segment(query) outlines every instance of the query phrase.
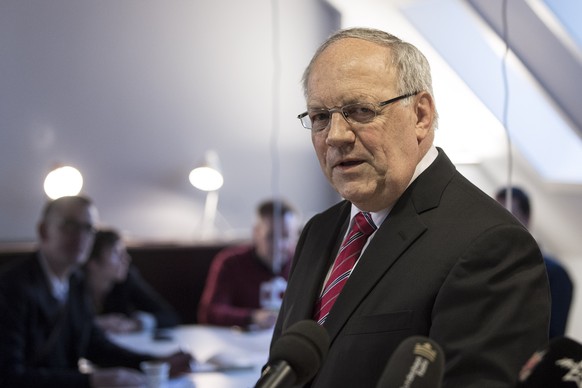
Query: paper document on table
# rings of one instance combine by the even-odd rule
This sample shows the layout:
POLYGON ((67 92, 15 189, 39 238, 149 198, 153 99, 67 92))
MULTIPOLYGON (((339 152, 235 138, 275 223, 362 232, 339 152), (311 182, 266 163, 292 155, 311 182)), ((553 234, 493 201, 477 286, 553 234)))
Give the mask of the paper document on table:
POLYGON ((251 360, 243 356, 224 353, 219 353, 203 361, 196 362, 192 367, 193 372, 217 372, 235 370, 244 370, 253 369, 254 365, 251 360))
POLYGON ((181 376, 177 377, 171 378, 165 386, 167 388, 196 388, 196 386, 194 382, 188 377, 190 376, 181 376))

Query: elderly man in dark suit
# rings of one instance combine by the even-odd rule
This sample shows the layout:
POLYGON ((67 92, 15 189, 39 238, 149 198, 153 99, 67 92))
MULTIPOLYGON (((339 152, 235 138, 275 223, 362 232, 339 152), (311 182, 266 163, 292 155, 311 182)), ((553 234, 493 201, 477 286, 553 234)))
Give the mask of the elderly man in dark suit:
MULTIPOLYGON (((7 388, 12 387, 138 387, 145 383, 143 376, 138 370, 140 361, 154 359, 151 355, 134 353, 114 345, 95 324, 90 306, 86 300, 82 281, 77 270, 78 266, 86 260, 88 251, 91 246, 97 214, 96 208, 88 198, 79 196, 59 198, 46 204, 38 227, 39 241, 39 250, 29 258, 17 263, 0 275, 0 386, 7 388), (85 358, 100 366, 92 373, 84 374, 78 369, 79 358, 85 358)), ((177 374, 189 370, 190 354, 176 353, 164 359, 171 363, 172 373, 177 374)))
POLYGON ((318 373, 308 385, 315 387, 374 387, 394 350, 407 337, 418 335, 430 337, 443 347, 446 362, 442 387, 513 387, 520 368, 534 351, 546 345, 548 340, 549 294, 546 273, 538 246, 527 230, 493 199, 473 185, 458 172, 442 150, 433 145, 437 117, 428 62, 416 47, 382 31, 357 28, 337 32, 320 46, 304 74, 304 87, 308 111, 298 116, 304 127, 310 130, 313 144, 322 169, 332 185, 345 200, 312 218, 305 227, 298 243, 288 286, 273 337, 275 342, 289 326, 300 320, 315 319, 328 331, 331 341, 328 355, 318 373))

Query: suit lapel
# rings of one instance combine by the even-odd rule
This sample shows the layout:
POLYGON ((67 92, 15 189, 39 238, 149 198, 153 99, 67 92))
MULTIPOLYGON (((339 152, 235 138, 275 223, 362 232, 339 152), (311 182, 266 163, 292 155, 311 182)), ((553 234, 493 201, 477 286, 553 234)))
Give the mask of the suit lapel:
POLYGON ((293 264, 297 267, 292 270, 289 281, 288 290, 297 291, 292 294, 288 292, 285 299, 290 304, 286 308, 287 314, 284 321, 284 327, 288 327, 288 325, 300 320, 313 318, 313 310, 315 301, 319 296, 323 281, 339 247, 342 231, 347 226, 350 210, 350 202, 343 201, 312 220, 313 222, 306 226, 309 238, 304 241, 300 241, 298 247, 298 262, 293 264))
POLYGON ((42 267, 38 253, 37 253, 31 262, 31 269, 30 273, 31 279, 30 284, 37 289, 33 293, 38 299, 39 312, 47 324, 52 324, 61 306, 54 296, 52 295, 51 288, 42 267))
POLYGON ((412 206, 406 206, 395 214, 390 214, 389 218, 383 223, 370 242, 337 300, 328 318, 326 325, 332 339, 336 336, 356 309, 380 280, 384 277, 391 267, 420 235, 426 230, 426 226, 423 224, 412 206))

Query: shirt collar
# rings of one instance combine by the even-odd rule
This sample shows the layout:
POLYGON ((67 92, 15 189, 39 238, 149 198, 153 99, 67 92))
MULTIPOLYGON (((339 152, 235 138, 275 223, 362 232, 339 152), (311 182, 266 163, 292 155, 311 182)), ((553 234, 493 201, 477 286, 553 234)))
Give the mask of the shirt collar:
MULTIPOLYGON (((410 182, 407 186, 408 188, 413 181, 417 179, 419 175, 427 169, 434 161, 438 155, 438 151, 433 144, 417 165, 414 172, 410 182)), ((393 207, 389 207, 381 210, 377 212, 369 212, 375 225, 379 228, 379 227, 384 221, 387 217, 392 208, 393 207)), ((350 223, 350 227, 356 214, 362 211, 352 204, 351 208, 350 223)))
POLYGON ((49 285, 52 294, 59 302, 63 302, 67 299, 69 288, 69 277, 67 277, 63 280, 59 279, 50 269, 47 262, 46 258, 41 251, 39 254, 39 259, 41 266, 49 285))

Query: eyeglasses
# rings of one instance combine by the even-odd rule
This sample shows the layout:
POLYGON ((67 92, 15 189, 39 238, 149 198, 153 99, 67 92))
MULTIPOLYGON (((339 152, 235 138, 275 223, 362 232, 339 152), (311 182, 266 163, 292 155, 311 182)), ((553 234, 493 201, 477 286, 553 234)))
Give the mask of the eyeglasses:
POLYGON ((330 123, 333 112, 340 112, 346 121, 350 124, 363 124, 371 122, 382 108, 390 104, 415 95, 419 92, 415 92, 402 95, 376 104, 370 103, 361 103, 349 104, 338 108, 326 109, 316 109, 299 114, 297 117, 300 120, 303 127, 314 132, 319 132, 327 128, 330 123))
POLYGON ((79 233, 94 234, 96 231, 93 225, 89 223, 84 223, 69 219, 64 219, 59 222, 58 227, 64 232, 68 234, 79 233))

